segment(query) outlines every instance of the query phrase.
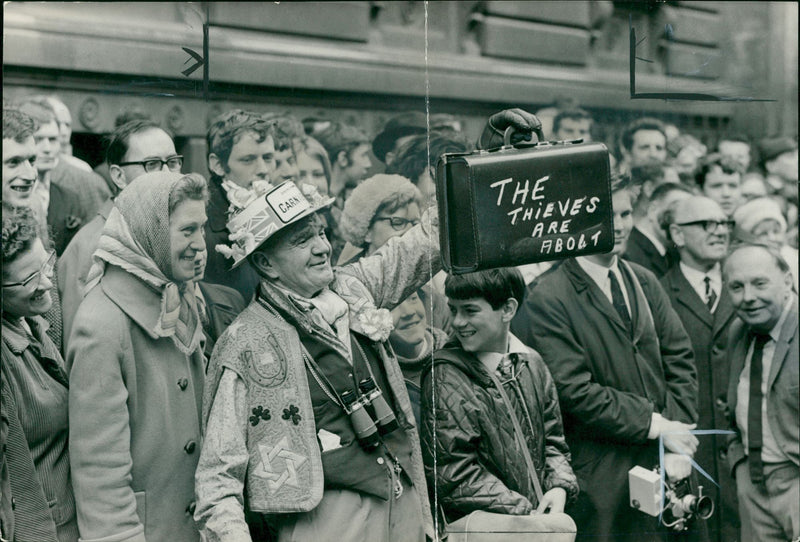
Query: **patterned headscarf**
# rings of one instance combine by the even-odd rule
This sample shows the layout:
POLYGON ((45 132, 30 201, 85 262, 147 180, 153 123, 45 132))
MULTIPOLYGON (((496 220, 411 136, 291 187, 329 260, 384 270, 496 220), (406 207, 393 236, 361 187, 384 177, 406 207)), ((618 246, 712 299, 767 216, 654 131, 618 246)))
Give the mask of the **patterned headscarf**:
POLYGON ((188 355, 197 349, 203 336, 193 283, 175 283, 172 277, 169 225, 169 196, 174 186, 186 175, 179 173, 161 171, 142 175, 131 182, 119 195, 105 225, 93 258, 94 262, 87 278, 86 293, 102 279, 107 263, 117 266, 137 277, 161 295, 161 310, 155 328, 147 331, 157 337, 171 337, 180 350, 188 355))

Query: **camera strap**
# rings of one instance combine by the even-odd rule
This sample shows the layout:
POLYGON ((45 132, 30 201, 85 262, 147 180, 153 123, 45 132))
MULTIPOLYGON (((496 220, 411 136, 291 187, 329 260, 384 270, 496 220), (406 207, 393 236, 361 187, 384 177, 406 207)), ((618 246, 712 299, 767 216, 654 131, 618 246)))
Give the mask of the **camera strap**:
POLYGON ((520 424, 512 404, 495 372, 496 371, 487 371, 495 386, 498 390, 509 413, 514 429, 515 436, 520 447, 528 468, 528 472, 534 487, 534 490, 538 501, 541 502, 543 498, 543 493, 533 461, 520 424))

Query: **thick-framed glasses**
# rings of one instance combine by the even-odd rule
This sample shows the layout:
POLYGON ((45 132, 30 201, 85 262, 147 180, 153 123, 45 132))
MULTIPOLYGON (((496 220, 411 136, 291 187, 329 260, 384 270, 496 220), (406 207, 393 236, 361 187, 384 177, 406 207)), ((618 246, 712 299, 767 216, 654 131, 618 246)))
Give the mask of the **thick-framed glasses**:
POLYGON ((40 269, 32 274, 23 281, 14 283, 6 283, 2 284, 2 288, 6 288, 22 286, 27 288, 33 284, 35 286, 34 290, 38 289, 41 283, 41 279, 44 275, 49 278, 53 277, 53 272, 57 258, 55 251, 50 251, 48 257, 40 269))
POLYGON ((679 223, 675 225, 682 226, 699 225, 708 233, 714 233, 721 225, 728 231, 732 231, 735 225, 735 222, 731 220, 699 220, 697 221, 692 221, 684 223, 679 223))
POLYGON ((419 224, 420 220, 418 219, 407 219, 400 217, 378 217, 373 220, 376 221, 388 221, 393 229, 397 231, 402 231, 408 227, 409 225, 412 226, 419 224))
POLYGON ((183 164, 183 155, 176 155, 163 160, 158 158, 139 161, 125 162, 118 164, 120 166, 141 165, 147 173, 161 171, 165 164, 169 170, 175 172, 179 172, 183 164))

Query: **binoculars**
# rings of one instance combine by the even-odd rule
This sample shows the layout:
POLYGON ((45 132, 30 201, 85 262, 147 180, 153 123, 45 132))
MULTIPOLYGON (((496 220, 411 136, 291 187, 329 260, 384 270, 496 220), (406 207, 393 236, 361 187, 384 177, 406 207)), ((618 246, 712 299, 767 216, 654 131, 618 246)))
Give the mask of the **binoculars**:
POLYGON ((358 441, 364 450, 368 452, 373 451, 381 442, 380 436, 388 434, 395 430, 399 425, 394 414, 383 396, 382 392, 372 378, 368 377, 359 382, 358 387, 361 394, 357 396, 353 390, 347 390, 340 395, 352 425, 358 441), (366 408, 368 406, 372 406, 375 416, 375 421, 366 408))

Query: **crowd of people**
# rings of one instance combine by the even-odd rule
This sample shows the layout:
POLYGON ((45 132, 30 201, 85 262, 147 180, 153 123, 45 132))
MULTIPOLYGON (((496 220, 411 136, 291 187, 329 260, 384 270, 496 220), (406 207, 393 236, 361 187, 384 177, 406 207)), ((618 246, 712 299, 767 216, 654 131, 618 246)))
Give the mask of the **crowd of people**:
MULTIPOLYGON (((655 118, 640 118, 627 125, 610 153, 614 246, 610 253, 449 276, 441 270, 435 163, 441 154, 499 147, 509 126, 522 139, 542 128, 538 117, 516 108, 494 114, 474 145, 453 116, 409 112, 394 116, 375 137, 348 123, 235 109, 213 120, 207 134, 208 175, 186 171, 172 136, 150 117, 122 115, 106 141, 105 161, 93 167, 72 155, 70 111, 57 97, 41 95, 3 106, 2 395, 0 478, 0 538, 23 542, 326 540, 365 541, 455 540, 473 527, 526 536, 558 524, 585 540, 800 540, 800 421, 798 385, 798 153, 796 139, 775 136, 756 143, 727 133, 707 144, 655 118), (717 505, 710 518, 687 521, 683 530, 670 530, 631 504, 629 470, 658 467, 665 481, 701 483, 717 505)), ((593 139, 592 115, 571 107, 557 113, 546 136, 576 144, 593 139)))

